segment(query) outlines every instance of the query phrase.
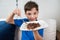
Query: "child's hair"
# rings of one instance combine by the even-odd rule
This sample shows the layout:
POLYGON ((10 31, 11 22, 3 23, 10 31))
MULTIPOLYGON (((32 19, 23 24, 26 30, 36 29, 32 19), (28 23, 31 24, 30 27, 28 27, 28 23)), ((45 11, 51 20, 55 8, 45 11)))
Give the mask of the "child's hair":
POLYGON ((37 12, 38 10, 38 6, 35 2, 31 1, 30 1, 26 3, 24 7, 25 12, 32 9, 32 8, 36 8, 37 12))

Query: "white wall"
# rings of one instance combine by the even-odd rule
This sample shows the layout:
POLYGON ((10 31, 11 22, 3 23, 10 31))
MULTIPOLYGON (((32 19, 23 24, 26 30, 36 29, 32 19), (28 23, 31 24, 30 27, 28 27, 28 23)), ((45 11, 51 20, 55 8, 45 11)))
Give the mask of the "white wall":
MULTIPOLYGON (((37 2, 37 3, 39 6, 39 15, 38 19, 56 19, 57 21, 57 29, 60 30, 60 17, 59 19, 60 15, 59 17, 60 13, 60 8, 59 10, 60 6, 60 0, 31 0, 36 2, 37 2)), ((9 14, 16 8, 16 4, 15 6, 16 3, 15 0, 0 0, 0 18, 7 18, 8 14, 9 14)), ((19 0, 19 8, 21 9, 22 17, 26 16, 24 14, 24 8, 23 10, 24 4, 28 1, 30 0, 19 0)), ((16 18, 16 17, 15 16, 15 18, 16 18)))
POLYGON ((60 0, 58 0, 59 5, 58 9, 59 7, 58 12, 58 14, 56 20, 57 18, 57 28, 60 32, 60 0))

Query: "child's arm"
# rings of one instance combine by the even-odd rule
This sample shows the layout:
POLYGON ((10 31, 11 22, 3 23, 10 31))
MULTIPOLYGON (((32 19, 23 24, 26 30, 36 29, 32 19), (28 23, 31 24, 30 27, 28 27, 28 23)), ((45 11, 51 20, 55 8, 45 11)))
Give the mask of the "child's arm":
POLYGON ((34 36, 35 40, 44 40, 41 38, 43 37, 39 35, 38 31, 33 31, 34 36))
POLYGON ((7 17, 6 22, 13 24, 14 24, 14 19, 13 19, 15 15, 21 16, 20 15, 20 10, 18 9, 16 9, 7 17))

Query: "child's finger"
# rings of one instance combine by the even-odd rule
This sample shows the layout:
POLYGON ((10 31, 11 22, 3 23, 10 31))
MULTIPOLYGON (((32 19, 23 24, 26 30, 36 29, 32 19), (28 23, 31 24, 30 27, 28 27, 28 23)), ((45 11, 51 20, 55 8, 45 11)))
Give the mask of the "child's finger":
POLYGON ((38 31, 33 29, 32 29, 32 31, 38 31))
POLYGON ((20 16, 21 14, 20 10, 17 8, 13 11, 14 14, 20 16))
POLYGON ((21 12, 18 8, 17 12, 18 16, 21 16, 21 12))

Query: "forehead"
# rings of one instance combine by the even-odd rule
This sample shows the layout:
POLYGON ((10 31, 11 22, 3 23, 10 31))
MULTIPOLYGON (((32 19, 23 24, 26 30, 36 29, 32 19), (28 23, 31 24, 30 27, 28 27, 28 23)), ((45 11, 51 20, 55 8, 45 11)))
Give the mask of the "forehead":
POLYGON ((38 12, 36 9, 37 8, 32 8, 31 10, 27 10, 26 13, 38 12))

